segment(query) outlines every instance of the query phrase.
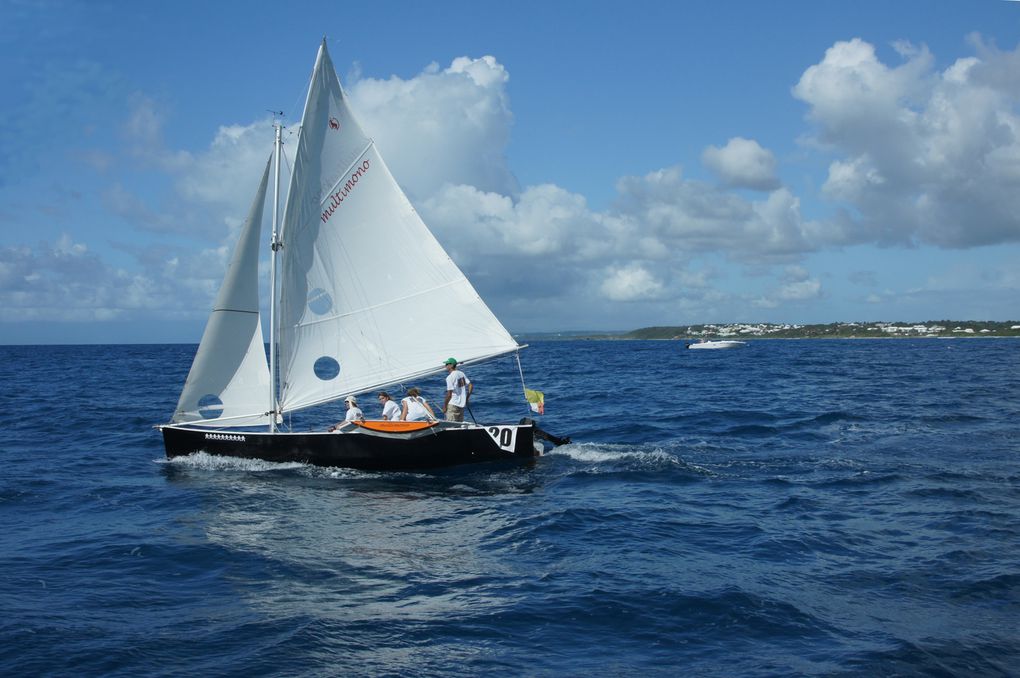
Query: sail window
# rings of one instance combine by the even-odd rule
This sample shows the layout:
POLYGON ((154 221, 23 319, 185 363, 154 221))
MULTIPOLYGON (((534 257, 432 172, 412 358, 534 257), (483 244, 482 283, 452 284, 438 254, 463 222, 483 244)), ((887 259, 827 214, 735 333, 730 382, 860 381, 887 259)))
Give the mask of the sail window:
POLYGON ((223 413, 224 405, 222 401, 217 395, 212 394, 208 394, 199 399, 198 404, 198 411, 201 416, 206 419, 213 419, 218 417, 223 413))
POLYGON ((315 375, 321 380, 326 381, 332 380, 338 376, 340 371, 340 363, 335 359, 328 356, 323 356, 316 360, 313 367, 315 375))
POLYGON ((324 315, 330 312, 333 306, 332 299, 329 293, 325 290, 321 288, 314 288, 308 294, 308 306, 311 311, 317 315, 324 315))

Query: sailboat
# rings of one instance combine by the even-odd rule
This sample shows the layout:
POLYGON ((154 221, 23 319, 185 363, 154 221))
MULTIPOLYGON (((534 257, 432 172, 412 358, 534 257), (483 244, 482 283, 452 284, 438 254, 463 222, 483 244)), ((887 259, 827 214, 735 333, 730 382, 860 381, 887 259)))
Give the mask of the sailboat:
POLYGON ((426 469, 469 463, 536 457, 534 423, 484 425, 473 422, 357 422, 334 431, 285 431, 283 415, 395 384, 406 384, 443 370, 444 357, 455 355, 463 366, 518 352, 521 348, 433 236, 391 174, 374 143, 354 117, 323 40, 318 52, 305 104, 283 216, 279 220, 281 125, 275 124, 275 143, 170 424, 160 425, 168 458, 197 453, 370 470, 426 469), (275 164, 270 270, 269 355, 265 352, 258 288, 259 241, 270 171, 275 164))

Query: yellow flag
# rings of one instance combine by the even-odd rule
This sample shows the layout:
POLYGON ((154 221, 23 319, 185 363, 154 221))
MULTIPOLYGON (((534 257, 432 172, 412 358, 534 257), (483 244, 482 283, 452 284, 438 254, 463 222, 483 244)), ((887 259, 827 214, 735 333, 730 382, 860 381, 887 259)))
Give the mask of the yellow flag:
POLYGON ((525 388, 525 392, 526 400, 529 402, 531 410, 539 414, 544 414, 544 393, 542 392, 525 388))

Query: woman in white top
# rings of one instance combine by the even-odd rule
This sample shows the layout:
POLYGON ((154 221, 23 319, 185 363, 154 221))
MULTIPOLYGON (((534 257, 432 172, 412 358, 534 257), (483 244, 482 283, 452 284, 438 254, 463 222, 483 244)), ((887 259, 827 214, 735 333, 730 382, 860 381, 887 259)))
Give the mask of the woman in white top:
POLYGON ((357 405, 357 399, 353 396, 349 396, 344 400, 348 408, 345 418, 345 422, 359 421, 363 421, 365 418, 361 409, 357 405))
POLYGON ((364 421, 365 418, 362 411, 357 405, 357 399, 353 396, 348 396, 345 400, 347 410, 344 421, 329 428, 329 432, 337 431, 344 427, 348 423, 356 421, 364 421))
POLYGON ((402 400, 402 409, 400 417, 400 421, 411 421, 434 420, 435 416, 431 408, 425 399, 421 397, 419 389, 415 387, 412 387, 407 390, 407 397, 402 400))
POLYGON ((384 391, 378 393, 378 398, 383 407, 382 414, 382 419, 386 421, 396 421, 401 419, 401 407, 396 404, 388 393, 384 391))

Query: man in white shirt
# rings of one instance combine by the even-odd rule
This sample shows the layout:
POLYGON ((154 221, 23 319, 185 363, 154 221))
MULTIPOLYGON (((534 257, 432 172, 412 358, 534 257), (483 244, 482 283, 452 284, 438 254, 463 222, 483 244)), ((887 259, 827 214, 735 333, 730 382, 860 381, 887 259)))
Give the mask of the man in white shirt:
POLYGON ((468 406, 469 398, 473 391, 473 385, 463 372, 457 369, 457 359, 450 357, 444 363, 448 373, 446 380, 447 387, 443 410, 445 412, 447 421, 462 422, 464 409, 468 406))

